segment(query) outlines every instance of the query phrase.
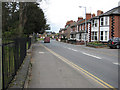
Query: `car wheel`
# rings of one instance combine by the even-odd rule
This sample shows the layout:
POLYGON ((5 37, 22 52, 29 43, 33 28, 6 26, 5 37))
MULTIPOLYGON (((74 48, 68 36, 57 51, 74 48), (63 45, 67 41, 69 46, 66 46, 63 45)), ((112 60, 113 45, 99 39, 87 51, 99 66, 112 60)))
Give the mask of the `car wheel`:
POLYGON ((117 47, 118 50, 120 47, 120 45, 115 46, 117 47))

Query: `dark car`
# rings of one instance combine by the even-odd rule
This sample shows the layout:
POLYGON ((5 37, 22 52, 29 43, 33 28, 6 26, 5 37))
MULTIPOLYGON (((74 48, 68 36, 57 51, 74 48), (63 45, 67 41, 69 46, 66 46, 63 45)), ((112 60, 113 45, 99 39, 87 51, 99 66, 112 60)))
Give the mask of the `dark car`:
POLYGON ((108 46, 111 48, 115 48, 119 49, 120 47, 120 38, 113 38, 115 39, 110 39, 108 42, 108 46))
POLYGON ((44 39, 44 43, 50 43, 50 37, 45 37, 44 39))

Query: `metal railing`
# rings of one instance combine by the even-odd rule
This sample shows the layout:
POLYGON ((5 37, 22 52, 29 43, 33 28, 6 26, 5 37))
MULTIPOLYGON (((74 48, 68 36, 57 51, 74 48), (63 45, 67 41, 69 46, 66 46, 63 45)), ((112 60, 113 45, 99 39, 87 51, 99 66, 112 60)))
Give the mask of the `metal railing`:
POLYGON ((13 79, 17 72, 24 60, 26 55, 27 49, 29 49, 31 44, 31 38, 17 38, 13 40, 11 41, 13 42, 7 43, 2 44, 2 79, 3 89, 9 88, 8 87, 9 85, 13 79))

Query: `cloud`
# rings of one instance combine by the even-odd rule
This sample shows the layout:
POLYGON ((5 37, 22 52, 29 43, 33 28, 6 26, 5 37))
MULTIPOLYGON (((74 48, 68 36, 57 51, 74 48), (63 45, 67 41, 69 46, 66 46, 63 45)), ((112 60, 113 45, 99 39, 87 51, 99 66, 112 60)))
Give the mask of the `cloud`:
POLYGON ((103 10, 105 12, 117 6, 118 6, 118 1, 120 0, 48 0, 41 2, 40 8, 41 7, 45 13, 47 20, 48 18, 48 23, 51 24, 51 29, 56 32, 58 32, 60 28, 64 28, 65 24, 68 20, 72 20, 77 21, 77 19, 80 15, 81 16, 85 17, 85 12, 84 8, 79 8, 79 6, 86 6, 88 14, 89 13, 95 13, 96 15, 98 9, 99 10, 103 10))

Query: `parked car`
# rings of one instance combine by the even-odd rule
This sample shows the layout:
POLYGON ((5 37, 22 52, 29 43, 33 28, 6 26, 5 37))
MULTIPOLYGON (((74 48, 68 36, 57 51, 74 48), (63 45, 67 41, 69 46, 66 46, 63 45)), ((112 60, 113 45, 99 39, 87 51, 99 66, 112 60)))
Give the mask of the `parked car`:
POLYGON ((115 48, 119 49, 120 47, 120 38, 113 38, 115 39, 110 39, 108 42, 108 46, 111 48, 115 48))
POLYGON ((50 37, 45 37, 44 39, 44 43, 50 43, 50 37))

